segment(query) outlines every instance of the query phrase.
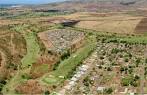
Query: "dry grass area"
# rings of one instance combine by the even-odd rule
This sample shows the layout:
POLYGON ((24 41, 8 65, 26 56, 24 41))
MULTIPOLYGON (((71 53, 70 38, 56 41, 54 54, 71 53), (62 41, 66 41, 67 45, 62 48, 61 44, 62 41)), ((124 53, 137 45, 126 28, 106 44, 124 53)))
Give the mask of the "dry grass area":
POLYGON ((147 18, 143 18, 139 23, 136 28, 136 30, 135 28, 136 33, 145 33, 146 32, 147 34, 147 18))
POLYGON ((7 29, 11 28, 5 25, 4 25, 0 27, 0 48, 1 58, 2 62, 1 60, 0 73, 0 80, 7 79, 8 77, 8 79, 13 76, 13 75, 17 69, 18 65, 20 65, 20 61, 25 53, 26 53, 25 42, 22 36, 23 35, 19 35, 21 34, 15 32, 11 32, 11 31, 7 29))
POLYGON ((1 20, 0 18, 0 25, 4 25, 17 24, 21 24, 22 22, 18 20, 1 20))
POLYGON ((135 29, 138 24, 142 19, 144 17, 140 16, 135 16, 127 14, 125 14, 122 12, 116 12, 106 13, 102 13, 88 12, 90 13, 84 12, 79 12, 65 16, 61 16, 66 19, 80 20, 80 22, 75 26, 81 28, 91 29, 99 31, 111 32, 118 33, 125 33, 129 34, 135 32, 135 29))
MULTIPOLYGON (((136 27, 143 17, 137 17, 124 14, 115 14, 117 15, 108 14, 110 16, 107 16, 107 14, 102 14, 96 15, 97 14, 93 15, 95 14, 90 15, 86 14, 85 15, 84 17, 83 14, 81 16, 77 15, 79 19, 80 20, 82 20, 75 26, 78 27, 83 28, 96 30, 99 31, 111 32, 120 33, 133 33, 136 27)), ((74 19, 76 16, 73 15, 74 19)), ((68 18, 70 18, 69 16, 68 18)))

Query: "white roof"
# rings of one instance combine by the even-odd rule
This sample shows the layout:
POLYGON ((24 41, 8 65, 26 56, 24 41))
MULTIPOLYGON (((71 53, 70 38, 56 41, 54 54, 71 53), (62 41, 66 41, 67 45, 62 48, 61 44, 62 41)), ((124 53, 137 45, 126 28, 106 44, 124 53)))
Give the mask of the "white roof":
POLYGON ((72 86, 76 83, 74 81, 70 81, 69 84, 70 85, 72 86))
POLYGON ((104 90, 106 88, 104 87, 98 87, 97 90, 100 91, 104 90))
POLYGON ((77 78, 73 77, 70 79, 73 81, 77 81, 77 78))

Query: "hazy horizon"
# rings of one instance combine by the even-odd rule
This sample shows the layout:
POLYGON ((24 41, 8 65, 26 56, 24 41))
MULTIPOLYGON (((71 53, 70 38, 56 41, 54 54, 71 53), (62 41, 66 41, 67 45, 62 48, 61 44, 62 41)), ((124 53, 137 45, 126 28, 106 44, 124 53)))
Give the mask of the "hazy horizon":
POLYGON ((13 1, 7 0, 0 0, 0 4, 43 4, 56 2, 67 1, 65 0, 11 0, 13 1))

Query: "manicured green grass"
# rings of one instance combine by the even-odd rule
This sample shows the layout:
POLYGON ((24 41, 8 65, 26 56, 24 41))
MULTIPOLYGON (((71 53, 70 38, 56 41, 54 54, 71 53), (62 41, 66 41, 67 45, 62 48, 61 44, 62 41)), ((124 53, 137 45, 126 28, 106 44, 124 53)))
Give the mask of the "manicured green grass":
POLYGON ((33 62, 34 64, 36 60, 40 50, 40 48, 37 41, 35 33, 31 32, 28 32, 25 36, 26 44, 27 42, 27 53, 24 58, 23 58, 21 62, 22 62, 22 67, 26 67, 33 64, 33 62))
POLYGON ((91 41, 93 40, 88 40, 85 46, 80 49, 75 53, 71 55, 68 59, 61 62, 58 67, 57 70, 56 70, 52 72, 48 75, 43 77, 42 80, 44 82, 50 85, 54 85, 62 83, 74 70, 77 66, 77 65, 81 64, 81 63, 85 58, 89 56, 91 52, 95 49, 96 45, 95 40, 91 41), (64 78, 60 78, 59 76, 64 76, 64 78))

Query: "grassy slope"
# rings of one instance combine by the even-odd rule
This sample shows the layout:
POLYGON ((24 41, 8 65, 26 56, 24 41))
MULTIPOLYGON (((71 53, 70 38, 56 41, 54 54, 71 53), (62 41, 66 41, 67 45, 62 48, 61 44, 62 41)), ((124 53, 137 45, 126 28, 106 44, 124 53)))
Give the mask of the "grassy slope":
MULTIPOLYGON (((35 34, 33 32, 29 32, 27 35, 24 31, 24 35, 27 43, 27 53, 22 60, 22 66, 25 67, 28 65, 29 65, 33 64, 36 60, 38 54, 40 50, 38 43, 36 40, 37 39, 35 34)), ((18 71, 14 77, 7 83, 7 86, 6 84, 2 91, 2 93, 7 94, 11 94, 15 93, 15 87, 21 83, 27 80, 28 79, 23 79, 22 76, 23 75, 27 73, 29 73, 30 69, 31 68, 26 68, 22 70, 18 70, 18 71)), ((20 27, 19 26, 16 30, 20 32, 24 30, 20 27)))
POLYGON ((22 62, 22 67, 27 67, 25 66, 32 65, 34 63, 35 63, 37 56, 40 50, 39 46, 36 40, 37 40, 36 37, 35 33, 31 32, 29 32, 25 35, 25 39, 27 44, 27 55, 23 58, 21 62, 22 62))
POLYGON ((96 44, 95 41, 96 43, 95 39, 92 37, 90 38, 93 39, 95 40, 89 40, 88 40, 86 45, 82 48, 77 51, 77 52, 73 54, 66 60, 62 61, 57 69, 58 70, 56 70, 52 72, 48 75, 44 76, 41 80, 44 82, 42 83, 45 83, 49 85, 56 85, 62 83, 65 79, 66 77, 67 78, 69 74, 71 74, 78 64, 79 65, 88 55, 89 57, 89 55, 95 48, 96 44), (65 78, 59 78, 59 76, 64 76, 65 78), (52 77, 47 77, 50 76, 52 77))

